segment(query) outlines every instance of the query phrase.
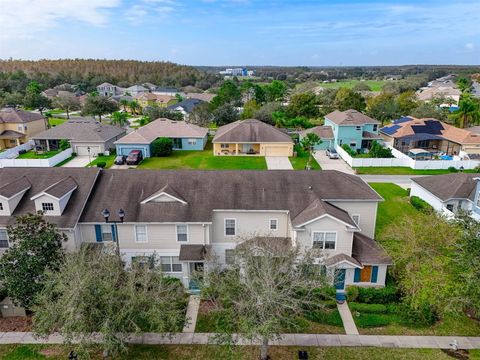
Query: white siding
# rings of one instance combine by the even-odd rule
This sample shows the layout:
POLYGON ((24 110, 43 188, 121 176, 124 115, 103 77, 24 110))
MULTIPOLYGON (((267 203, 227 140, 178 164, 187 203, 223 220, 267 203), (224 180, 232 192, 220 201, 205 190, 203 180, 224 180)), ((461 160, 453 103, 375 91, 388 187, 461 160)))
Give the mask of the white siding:
POLYGON ((411 184, 410 196, 416 196, 427 202, 429 204, 437 211, 441 212, 443 208, 443 202, 437 197, 416 183, 412 181, 411 184))
POLYGON ((343 201, 330 201, 330 203, 346 211, 351 215, 360 215, 360 222, 359 226, 361 230, 361 233, 369 237, 374 238, 375 233, 376 219, 377 212, 378 202, 365 202, 343 201))

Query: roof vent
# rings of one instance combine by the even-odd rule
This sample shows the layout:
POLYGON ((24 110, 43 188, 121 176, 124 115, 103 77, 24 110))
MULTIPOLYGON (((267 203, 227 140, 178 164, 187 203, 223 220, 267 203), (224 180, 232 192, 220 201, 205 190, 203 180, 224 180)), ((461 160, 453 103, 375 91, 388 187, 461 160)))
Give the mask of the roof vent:
POLYGON ((313 188, 310 184, 309 189, 310 190, 314 189, 313 188))

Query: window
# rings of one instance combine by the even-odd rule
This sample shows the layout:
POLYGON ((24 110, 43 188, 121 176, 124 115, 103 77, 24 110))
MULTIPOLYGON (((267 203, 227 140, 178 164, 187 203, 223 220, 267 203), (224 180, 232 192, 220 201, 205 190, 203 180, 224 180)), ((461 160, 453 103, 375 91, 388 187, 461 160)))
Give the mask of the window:
POLYGON ((360 126, 356 126, 356 130, 359 131, 363 128, 360 126))
POLYGON ((188 139, 188 144, 191 145, 196 145, 197 143, 197 139, 188 139))
POLYGON ((226 249, 225 252, 225 263, 228 265, 234 264, 234 249, 226 249))
POLYGON ((184 224, 182 224, 176 226, 177 237, 177 241, 180 242, 187 242, 188 240, 188 226, 184 224))
POLYGON ((278 231, 278 219, 270 219, 269 222, 269 226, 270 230, 276 231, 277 229, 278 231))
POLYGON ((228 149, 229 148, 229 144, 226 144, 222 143, 221 146, 222 149, 228 149))
POLYGON ((351 142, 349 146, 353 148, 357 147, 356 146, 356 143, 355 142, 351 142))
POLYGON ((377 283, 378 277, 378 266, 366 265, 361 269, 357 268, 355 269, 354 278, 354 283, 364 282, 365 283, 377 283))
POLYGON ((312 243, 313 241, 312 247, 318 249, 335 250, 336 246, 336 239, 337 235, 336 232, 312 232, 312 243))
POLYGON ((18 132, 19 131, 23 131, 23 127, 20 123, 17 127, 18 132))
POLYGON ((9 248, 8 235, 6 230, 4 229, 0 229, 0 248, 9 248))
POLYGON ((161 270, 164 272, 182 272, 182 265, 179 260, 178 256, 174 257, 175 256, 161 256, 160 259, 161 266, 161 270))
POLYGON ((378 125, 374 124, 373 126, 373 130, 375 133, 378 129, 378 125))
POLYGON ((135 266, 145 269, 153 269, 154 267, 154 258, 150 256, 132 256, 132 265, 135 266))
POLYGON ((236 220, 234 219, 225 219, 225 236, 235 236, 236 234, 236 220))
POLYGON ((3 210, 4 210, 3 205, 4 204, 0 202, 0 211, 3 210))
MULTIPOLYGON (((454 208, 454 205, 452 204, 447 204, 446 206, 447 210, 448 210, 452 212, 453 212, 454 208)), ((479 207, 479 203, 477 199, 477 207, 479 207)))
POLYGON ((359 225, 360 219, 360 215, 356 214, 354 214, 353 216, 352 214, 352 219, 357 226, 359 225))
POLYGON ((101 225, 101 227, 102 241, 106 242, 107 241, 113 241, 112 226, 110 225, 101 225))
POLYGON ((42 210, 45 211, 52 211, 54 210, 54 206, 53 203, 42 203, 42 210))
POLYGON ((135 225, 135 241, 138 243, 143 243, 147 242, 147 230, 145 225, 135 225))

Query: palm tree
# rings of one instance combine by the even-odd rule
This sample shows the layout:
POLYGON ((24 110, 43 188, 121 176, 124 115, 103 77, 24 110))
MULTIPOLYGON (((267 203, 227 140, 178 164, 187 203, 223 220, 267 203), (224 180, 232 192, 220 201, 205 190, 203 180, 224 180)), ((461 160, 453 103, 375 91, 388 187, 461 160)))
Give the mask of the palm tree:
POLYGON ((459 102, 459 106, 457 110, 451 116, 455 121, 457 125, 462 128, 467 128, 470 124, 480 122, 480 106, 479 102, 471 97, 470 95, 464 94, 459 102))
POLYGON ((127 110, 128 105, 129 107, 130 102, 126 99, 121 99, 120 101, 120 105, 122 106, 124 111, 126 112, 127 110))
POLYGON ((121 127, 123 127, 128 124, 128 117, 127 113, 123 112, 119 112, 117 111, 113 113, 111 117, 111 124, 113 125, 117 125, 121 127))
POLYGON ((130 109, 133 114, 138 115, 138 110, 142 109, 141 108, 140 104, 136 100, 132 100, 129 104, 130 109))

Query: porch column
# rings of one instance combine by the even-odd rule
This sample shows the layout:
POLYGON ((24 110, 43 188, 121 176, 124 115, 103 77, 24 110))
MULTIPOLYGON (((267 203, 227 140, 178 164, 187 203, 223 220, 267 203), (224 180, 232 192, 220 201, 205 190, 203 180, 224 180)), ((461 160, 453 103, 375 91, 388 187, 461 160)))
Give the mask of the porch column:
POLYGON ((19 137, 18 139, 17 137, 16 142, 17 146, 20 146, 21 145, 19 137))
POLYGON ((47 150, 48 151, 50 151, 50 140, 46 140, 47 150))
POLYGON ((238 143, 236 143, 235 146, 235 155, 238 155, 238 143))

